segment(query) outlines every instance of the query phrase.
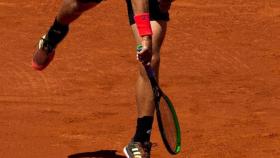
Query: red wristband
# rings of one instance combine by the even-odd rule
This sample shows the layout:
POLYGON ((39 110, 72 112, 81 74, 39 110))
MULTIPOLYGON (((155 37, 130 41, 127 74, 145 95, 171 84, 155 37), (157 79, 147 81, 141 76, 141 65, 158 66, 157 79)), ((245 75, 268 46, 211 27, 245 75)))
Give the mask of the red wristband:
POLYGON ((149 13, 144 13, 136 15, 135 14, 134 19, 138 29, 139 35, 142 36, 152 35, 152 31, 150 21, 150 17, 149 13))

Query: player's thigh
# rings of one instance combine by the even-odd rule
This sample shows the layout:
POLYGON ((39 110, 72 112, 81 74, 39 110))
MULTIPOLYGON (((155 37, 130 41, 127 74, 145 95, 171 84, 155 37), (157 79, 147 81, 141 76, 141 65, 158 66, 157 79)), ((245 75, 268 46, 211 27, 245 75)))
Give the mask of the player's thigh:
MULTIPOLYGON (((151 25, 153 33, 152 38, 152 58, 151 65, 153 68, 155 72, 155 74, 158 80, 159 69, 160 63, 160 49, 165 37, 167 26, 167 22, 165 21, 151 21, 151 25)), ((131 25, 133 32, 135 38, 137 42, 137 44, 141 44, 141 37, 139 36, 136 24, 132 24, 134 25, 131 25)), ((144 77, 145 79, 146 75, 145 70, 142 64, 140 62, 139 66, 140 76, 144 77)))
POLYGON ((64 5, 63 6, 67 7, 72 8, 73 11, 82 12, 91 8, 101 2, 101 0, 65 0, 63 1, 64 5))
POLYGON ((165 38, 167 27, 167 23, 168 22, 159 20, 157 21, 151 21, 151 25, 153 33, 152 39, 153 45, 152 44, 153 50, 153 52, 158 53, 160 52, 160 49, 165 38))
MULTIPOLYGON (((167 21, 169 21, 169 13, 167 12, 165 13, 161 12, 158 0, 149 0, 149 12, 151 20, 151 24, 153 32, 153 54, 158 53, 159 53, 160 49, 161 46, 165 36, 167 24, 167 21)), ((126 0, 128 17, 130 25, 132 26, 132 29, 134 33, 135 38, 138 44, 142 43, 141 42, 141 38, 138 35, 138 34, 135 23, 134 17, 134 13, 131 0, 126 0)))

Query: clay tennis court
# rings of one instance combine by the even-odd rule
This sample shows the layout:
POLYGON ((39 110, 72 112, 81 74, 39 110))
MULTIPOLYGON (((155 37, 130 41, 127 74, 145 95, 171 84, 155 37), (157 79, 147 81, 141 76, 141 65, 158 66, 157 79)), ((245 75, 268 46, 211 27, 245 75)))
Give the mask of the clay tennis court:
MULTIPOLYGON (((129 141, 134 132, 136 111, 134 90, 138 64, 135 58, 135 43, 126 16, 125 2, 121 0, 108 0, 85 14, 71 26, 71 30, 67 38, 59 45, 55 59, 44 72, 34 71, 31 67, 31 61, 38 39, 50 26, 59 7, 60 0, 31 0, 27 1, 13 0, 6 1, 0 0, 0 109, 0 158, 125 158, 122 149, 129 141)), ((182 152, 175 156, 169 155, 162 143, 156 124, 154 123, 152 157, 157 158, 275 158, 280 157, 280 13, 280 0, 202 0, 178 0, 173 3, 167 35, 162 51, 160 79, 162 87, 173 101, 180 120, 182 135, 182 152)))

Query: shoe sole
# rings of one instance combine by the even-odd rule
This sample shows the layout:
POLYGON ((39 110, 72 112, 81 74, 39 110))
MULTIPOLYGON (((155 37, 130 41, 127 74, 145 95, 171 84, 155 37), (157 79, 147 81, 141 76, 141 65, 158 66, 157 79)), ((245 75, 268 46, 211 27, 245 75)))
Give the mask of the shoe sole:
POLYGON ((34 60, 33 58, 32 61, 32 68, 34 68, 36 70, 41 71, 47 67, 53 59, 55 54, 55 52, 52 52, 49 56, 45 65, 38 65, 34 60))
POLYGON ((125 147, 124 146, 123 151, 127 158, 132 158, 130 157, 129 156, 126 150, 127 147, 125 147))

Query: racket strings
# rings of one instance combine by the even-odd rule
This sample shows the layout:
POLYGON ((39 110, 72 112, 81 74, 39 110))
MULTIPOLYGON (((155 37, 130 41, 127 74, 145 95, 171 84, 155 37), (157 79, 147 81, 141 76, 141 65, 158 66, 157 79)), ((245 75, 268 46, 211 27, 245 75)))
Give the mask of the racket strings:
POLYGON ((159 109, 162 121, 162 126, 165 134, 166 140, 168 143, 170 147, 173 151, 175 151, 177 146, 177 137, 176 124, 174 120, 173 115, 166 100, 162 97, 161 98, 159 102, 159 109))

